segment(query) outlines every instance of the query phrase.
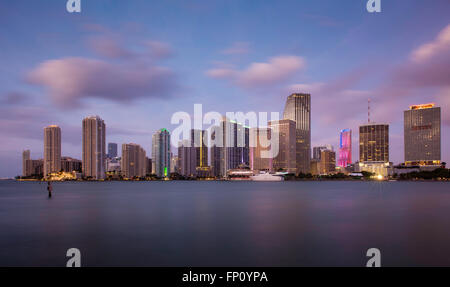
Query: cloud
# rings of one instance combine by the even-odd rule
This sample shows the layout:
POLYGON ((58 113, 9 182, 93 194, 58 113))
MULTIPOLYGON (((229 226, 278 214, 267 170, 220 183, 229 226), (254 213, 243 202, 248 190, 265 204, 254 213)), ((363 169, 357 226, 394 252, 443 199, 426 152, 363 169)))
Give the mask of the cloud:
POLYGON ((242 54, 246 54, 249 52, 250 48, 250 43, 248 42, 236 42, 232 44, 232 46, 222 51, 223 54, 230 55, 242 54))
POLYGON ((127 48, 121 37, 110 33, 105 33, 101 35, 98 35, 88 40, 89 46, 94 52, 103 57, 114 59, 153 60, 159 60, 168 58, 174 54, 170 44, 160 41, 148 40, 138 43, 135 47, 135 49, 127 48))
POLYGON ((150 55, 154 58, 160 59, 167 58, 173 55, 173 51, 171 46, 167 43, 158 41, 146 41, 145 44, 149 49, 150 55))
POLYGON ((29 73, 27 78, 30 83, 44 87, 49 93, 51 98, 55 104, 61 107, 75 107, 80 105, 82 99, 87 98, 99 98, 121 102, 127 102, 134 99, 147 97, 156 98, 165 98, 171 95, 174 90, 177 86, 174 74, 170 69, 158 66, 131 62, 119 63, 111 63, 100 60, 84 58, 63 58, 59 59, 46 61, 40 64, 29 73))
POLYGON ((411 60, 418 63, 428 60, 442 53, 450 53, 450 23, 440 32, 434 41, 424 44, 419 47, 412 52, 410 56, 411 60))
POLYGON ((247 68, 240 70, 230 67, 221 67, 209 70, 205 73, 210 77, 220 79, 226 79, 231 81, 242 87, 249 88, 262 86, 275 85, 287 80, 297 72, 306 66, 305 60, 301 57, 295 56, 279 56, 268 59, 268 62, 259 62, 251 63, 247 68))
POLYGON ((101 37, 96 37, 89 40, 90 46, 95 52, 102 56, 110 58, 128 58, 137 56, 133 52, 125 48, 120 44, 118 40, 111 37, 103 36, 99 36, 101 37))

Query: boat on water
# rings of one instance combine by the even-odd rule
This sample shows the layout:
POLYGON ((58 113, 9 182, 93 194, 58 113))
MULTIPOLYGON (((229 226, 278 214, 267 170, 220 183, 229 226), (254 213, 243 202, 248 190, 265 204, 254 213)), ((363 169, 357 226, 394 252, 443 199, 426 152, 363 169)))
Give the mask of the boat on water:
POLYGON ((250 175, 250 180, 255 181, 283 181, 284 179, 284 178, 283 174, 271 174, 267 172, 263 172, 265 173, 261 173, 251 176, 250 175))

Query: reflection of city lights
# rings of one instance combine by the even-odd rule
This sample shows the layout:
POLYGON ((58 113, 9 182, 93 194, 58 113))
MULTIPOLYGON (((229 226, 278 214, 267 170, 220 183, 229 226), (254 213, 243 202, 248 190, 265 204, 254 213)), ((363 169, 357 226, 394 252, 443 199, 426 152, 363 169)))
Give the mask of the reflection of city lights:
POLYGON ((377 178, 378 180, 382 180, 383 178, 383 176, 382 175, 378 175, 377 178))

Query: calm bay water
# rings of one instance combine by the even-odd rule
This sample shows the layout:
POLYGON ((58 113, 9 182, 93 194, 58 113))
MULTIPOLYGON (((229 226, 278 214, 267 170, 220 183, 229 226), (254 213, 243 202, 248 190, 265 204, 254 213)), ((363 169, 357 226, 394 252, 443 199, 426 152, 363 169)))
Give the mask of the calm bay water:
POLYGON ((381 249, 382 266, 450 266, 450 184, 441 182, 351 182, 339 181, 317 182, 208 182, 185 181, 161 182, 71 182, 54 184, 53 198, 47 199, 46 185, 34 182, 0 181, 0 266, 65 266, 67 248, 80 248, 83 266, 366 266, 366 249, 374 247, 381 249))

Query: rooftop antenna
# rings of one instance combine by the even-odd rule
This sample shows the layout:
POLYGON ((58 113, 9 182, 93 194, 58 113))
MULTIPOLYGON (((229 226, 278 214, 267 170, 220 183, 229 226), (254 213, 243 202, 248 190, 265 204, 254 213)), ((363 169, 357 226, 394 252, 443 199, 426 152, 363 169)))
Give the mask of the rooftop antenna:
POLYGON ((370 123, 370 98, 368 98, 368 123, 370 123))

